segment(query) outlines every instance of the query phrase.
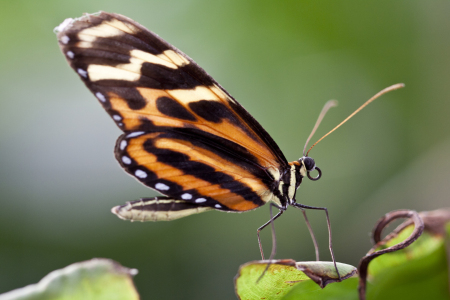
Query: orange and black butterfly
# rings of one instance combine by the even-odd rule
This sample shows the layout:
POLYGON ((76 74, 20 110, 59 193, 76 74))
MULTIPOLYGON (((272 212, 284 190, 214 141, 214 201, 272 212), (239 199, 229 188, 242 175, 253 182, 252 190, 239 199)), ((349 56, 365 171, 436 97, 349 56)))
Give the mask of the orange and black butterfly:
POLYGON ((122 219, 141 221, 171 220, 214 209, 229 212, 242 212, 255 209, 271 201, 280 210, 271 220, 258 229, 258 232, 283 213, 288 206, 327 210, 296 203, 295 197, 296 191, 305 176, 316 181, 322 174, 313 159, 305 155, 298 160, 289 163, 275 142, 261 125, 227 92, 211 77, 189 57, 136 22, 121 15, 101 12, 94 15, 87 15, 77 19, 68 19, 56 28, 59 45, 69 64, 95 96, 123 133, 116 142, 115 151, 116 159, 125 170, 143 184, 166 196, 145 198, 115 207, 111 210, 122 219), (309 175, 314 169, 320 173, 315 179, 309 175))

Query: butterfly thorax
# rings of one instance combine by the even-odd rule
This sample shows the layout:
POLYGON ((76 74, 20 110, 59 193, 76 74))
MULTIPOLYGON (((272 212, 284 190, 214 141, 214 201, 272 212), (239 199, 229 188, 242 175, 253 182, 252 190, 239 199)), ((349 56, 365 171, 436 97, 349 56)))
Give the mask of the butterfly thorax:
POLYGON ((289 164, 281 173, 278 189, 275 194, 277 195, 280 200, 280 204, 284 207, 289 204, 295 202, 295 196, 297 188, 299 187, 302 181, 303 177, 307 176, 307 173, 315 169, 315 163, 313 159, 309 157, 303 157, 298 160, 289 163, 289 164))

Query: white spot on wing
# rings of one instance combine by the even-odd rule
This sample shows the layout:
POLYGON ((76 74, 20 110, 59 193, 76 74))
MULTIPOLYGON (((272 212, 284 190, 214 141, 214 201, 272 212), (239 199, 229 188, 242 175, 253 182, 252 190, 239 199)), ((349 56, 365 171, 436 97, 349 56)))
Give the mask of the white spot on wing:
POLYGON ((106 24, 119 29, 125 32, 132 34, 134 33, 133 30, 137 31, 137 28, 136 28, 130 24, 126 24, 116 19, 112 19, 114 20, 102 22, 104 23, 101 25, 106 24), (132 27, 134 28, 130 28, 130 27, 132 27))
POLYGON ((141 66, 143 62, 148 62, 154 64, 162 65, 173 69, 177 69, 177 66, 173 63, 171 61, 167 60, 167 57, 160 55, 162 54, 155 56, 157 55, 150 54, 150 53, 135 49, 135 50, 130 51, 130 56, 134 57, 136 59, 133 61, 131 60, 132 63, 137 63, 139 62, 140 66, 141 66), (140 63, 139 61, 140 59, 141 61, 140 63))
POLYGON ((94 95, 102 102, 106 102, 106 99, 104 95, 99 92, 98 92, 94 95))
POLYGON ((202 203, 208 201, 204 198, 198 198, 193 202, 198 203, 202 203))
POLYGON ((131 159, 129 157, 125 156, 122 157, 122 162, 125 164, 131 164, 131 159))
POLYGON ((155 186, 156 189, 161 190, 169 190, 170 188, 170 187, 163 183, 157 183, 155 186))
POLYGON ((221 208, 223 207, 219 204, 215 204, 215 208, 221 208))
POLYGON ((113 115, 113 119, 117 121, 123 120, 121 119, 123 118, 119 115, 113 115))
POLYGON ((127 145, 127 141, 126 140, 122 140, 119 147, 121 149, 119 150, 124 150, 125 149, 127 145))
POLYGON ((65 54, 71 59, 75 58, 74 57, 74 53, 71 51, 69 51, 65 54))
POLYGON ((61 36, 61 42, 64 44, 68 44, 68 43, 70 40, 71 39, 67 36, 63 36, 62 38, 61 36))
POLYGON ((110 66, 102 65, 89 65, 87 71, 91 80, 93 81, 106 80, 115 80, 132 81, 136 81, 140 78, 141 74, 133 64, 125 64, 121 65, 118 65, 114 67, 110 66), (121 69, 122 66, 126 69, 121 69), (130 70, 126 70, 127 67, 130 70))
POLYGON ((181 198, 185 200, 189 200, 192 199, 192 195, 188 193, 185 193, 181 195, 181 198))
POLYGON ((187 104, 194 101, 205 100, 209 100, 220 101, 220 98, 207 87, 203 86, 198 86, 194 89, 187 89, 169 90, 165 91, 169 94, 174 98, 183 103, 187 104))
POLYGON ((129 134, 126 136, 127 138, 136 137, 141 135, 145 133, 146 132, 140 131, 135 131, 137 132, 133 132, 129 134))
POLYGON ((56 33, 61 32, 65 30, 73 23, 74 19, 70 18, 67 18, 58 26, 54 28, 54 32, 56 33))
POLYGON ((77 44, 77 48, 92 48, 93 46, 93 42, 95 42, 97 38, 94 36, 79 34, 77 36, 80 41, 77 44))
POLYGON ((135 171, 135 176, 139 178, 143 179, 147 177, 147 173, 143 171, 138 169, 138 170, 135 171))
POLYGON ((78 70, 77 68, 77 73, 82 76, 82 77, 87 78, 87 74, 89 74, 84 70, 79 68, 78 70))
POLYGON ((119 29, 112 26, 111 26, 105 22, 103 22, 97 26, 91 27, 89 27, 79 32, 79 34, 95 36, 96 37, 101 37, 105 38, 109 37, 120 36, 125 34, 124 31, 120 30, 119 29))

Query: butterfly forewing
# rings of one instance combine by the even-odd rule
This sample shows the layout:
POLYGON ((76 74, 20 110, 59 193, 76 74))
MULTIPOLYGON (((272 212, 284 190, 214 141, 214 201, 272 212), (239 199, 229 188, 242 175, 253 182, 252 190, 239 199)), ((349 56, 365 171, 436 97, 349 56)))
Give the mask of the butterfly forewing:
POLYGON ((123 16, 101 12, 96 15, 88 15, 76 20, 70 20, 57 27, 60 46, 69 63, 124 133, 119 139, 116 148, 116 157, 127 172, 146 185, 174 199, 221 210, 242 211, 253 209, 273 199, 274 182, 280 179, 280 171, 287 167, 287 161, 277 145, 257 121, 199 66, 183 53, 137 23, 123 16))

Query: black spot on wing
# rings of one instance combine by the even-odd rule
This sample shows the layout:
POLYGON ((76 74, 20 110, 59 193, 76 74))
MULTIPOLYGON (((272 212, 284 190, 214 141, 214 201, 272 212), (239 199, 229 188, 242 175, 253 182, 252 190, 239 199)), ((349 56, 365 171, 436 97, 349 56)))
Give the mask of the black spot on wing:
POLYGON ((233 114, 231 114, 229 110, 223 103, 215 101, 203 100, 198 101, 189 103, 189 107, 193 112, 207 121, 215 123, 219 123, 222 122, 222 119, 231 119, 236 121, 232 123, 237 123, 237 121, 233 114))
POLYGON ((191 73, 186 72, 187 66, 178 67, 175 69, 161 65, 146 62, 142 64, 141 72, 143 77, 151 78, 159 84, 158 86, 149 86, 153 88, 168 89, 192 89, 203 84, 190 74, 191 73))
POLYGON ((177 66, 175 69, 162 65, 146 62, 143 63, 141 69, 142 76, 153 80, 159 84, 157 85, 150 85, 147 87, 172 90, 173 89, 194 89, 199 86, 212 86, 215 82, 206 72, 191 60, 189 64, 181 66, 177 66))
POLYGON ((167 116, 179 119, 191 121, 196 121, 196 120, 195 116, 190 113, 185 107, 175 100, 171 98, 167 97, 159 97, 156 101, 156 106, 159 111, 163 114, 167 116))
MULTIPOLYGON (((111 94, 116 96, 126 101, 129 108, 133 110, 138 110, 142 109, 146 106, 147 100, 143 97, 136 88, 131 87, 115 86, 106 88, 93 84, 93 92, 98 91, 104 95, 111 94)), ((108 110, 110 107, 110 105, 104 107, 108 110)))
POLYGON ((119 88, 112 88, 111 91, 127 102, 129 108, 133 110, 138 110, 143 109, 146 105, 147 101, 139 92, 139 91, 133 88, 123 88, 117 87, 119 88))
POLYGON ((151 132, 161 130, 165 130, 165 128, 156 126, 152 121, 147 118, 143 117, 139 117, 140 125, 136 128, 136 132, 137 131, 151 132))
POLYGON ((202 68, 189 58, 190 62, 190 63, 179 68, 182 71, 188 74, 197 81, 201 83, 201 85, 208 86, 212 86, 216 83, 214 79, 202 68))
POLYGON ((95 65, 99 65, 116 66, 122 64, 126 64, 130 63, 130 56, 128 52, 120 53, 117 51, 112 52, 99 49, 91 48, 75 48, 71 50, 75 55, 75 56, 72 60, 75 64, 80 63, 86 65, 94 64, 95 65))
POLYGON ((189 103, 189 108, 196 114, 209 122, 218 123, 222 122, 225 119, 236 126, 240 128, 250 137, 256 141, 260 142, 255 134, 248 129, 247 125, 251 125, 244 123, 236 117, 237 113, 232 111, 224 104, 220 102, 209 100, 202 100, 198 101, 189 103))

